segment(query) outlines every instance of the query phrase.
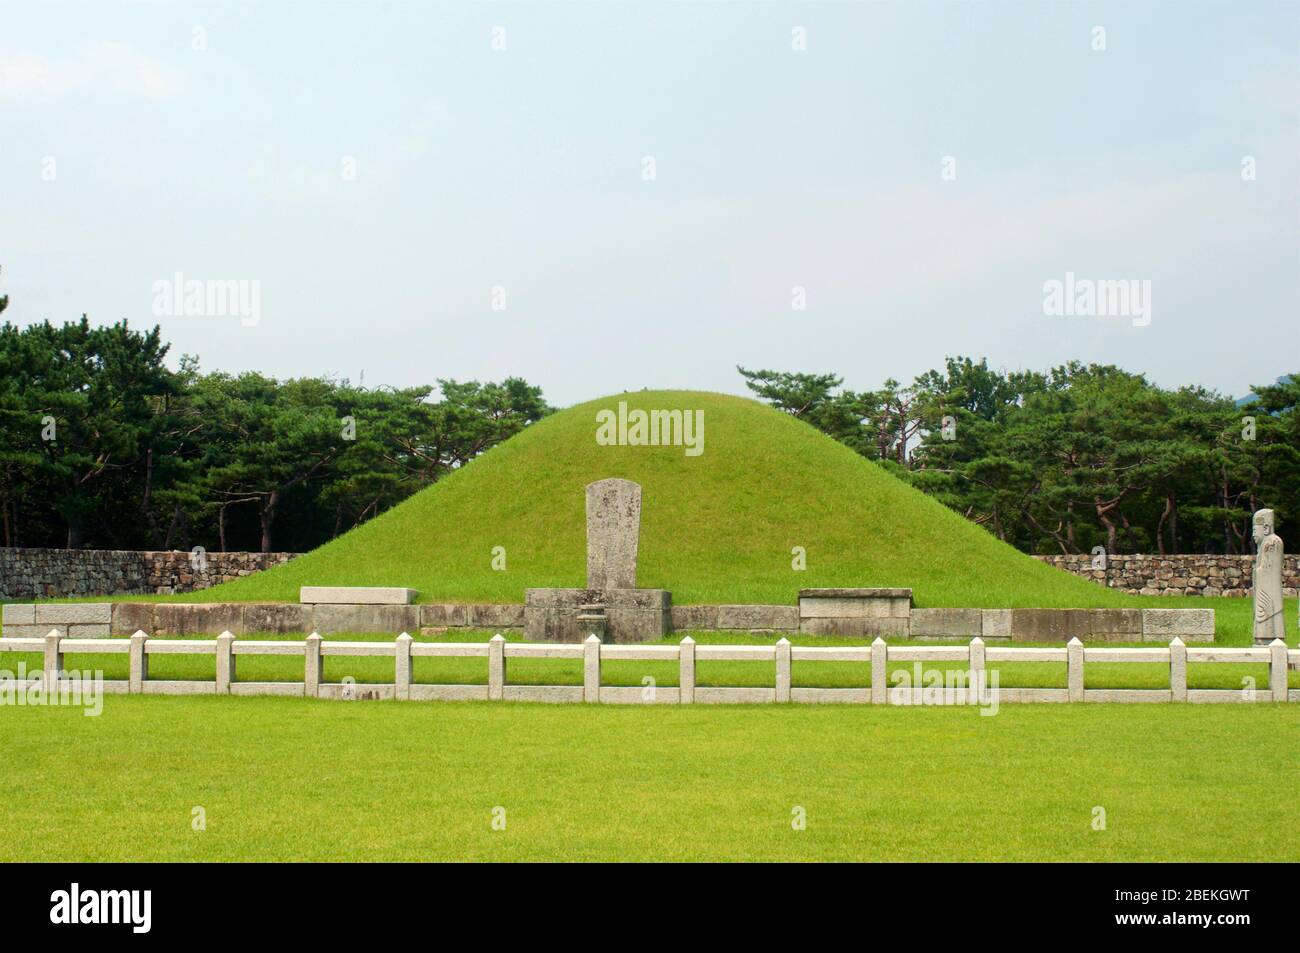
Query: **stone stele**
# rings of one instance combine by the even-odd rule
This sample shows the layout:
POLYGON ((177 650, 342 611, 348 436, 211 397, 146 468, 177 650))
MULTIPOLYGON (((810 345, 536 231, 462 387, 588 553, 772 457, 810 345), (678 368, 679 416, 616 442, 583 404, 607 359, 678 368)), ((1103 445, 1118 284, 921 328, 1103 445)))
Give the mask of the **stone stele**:
POLYGON ((625 479, 611 478, 589 484, 586 489, 587 545, 587 589, 635 589, 641 506, 641 487, 636 483, 625 479))
POLYGON ((1275 522, 1273 509, 1261 509, 1254 514, 1252 535, 1256 545, 1256 557, 1252 574, 1254 608, 1253 631, 1255 645, 1268 645, 1275 639, 1285 640, 1283 616, 1282 585, 1283 542, 1274 531, 1275 522))

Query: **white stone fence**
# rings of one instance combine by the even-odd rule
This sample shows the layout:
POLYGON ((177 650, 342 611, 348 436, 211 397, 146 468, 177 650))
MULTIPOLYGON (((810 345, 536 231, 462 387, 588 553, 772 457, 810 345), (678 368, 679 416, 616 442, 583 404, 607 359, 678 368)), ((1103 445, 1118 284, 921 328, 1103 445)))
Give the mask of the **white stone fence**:
MULTIPOLYGON (((105 693, 181 695, 269 695, 341 699, 452 700, 636 703, 776 703, 934 704, 934 688, 887 686, 888 662, 965 662, 975 683, 990 662, 1064 662, 1067 666, 1067 688, 997 688, 999 702, 1185 702, 1300 701, 1300 690, 1288 690, 1287 665, 1300 666, 1300 650, 1289 650, 1280 639, 1265 647, 1189 647, 1176 637, 1167 647, 1118 648, 1085 646, 1075 638, 1062 648, 989 646, 977 637, 966 646, 887 645, 881 638, 866 647, 794 646, 785 638, 772 645, 700 645, 687 636, 677 645, 603 644, 593 636, 580 645, 507 642, 501 635, 482 643, 417 642, 404 632, 393 641, 326 641, 316 633, 297 641, 239 639, 227 632, 211 640, 150 638, 143 630, 127 639, 77 639, 67 642, 56 630, 42 638, 0 639, 0 669, 5 652, 43 652, 43 676, 47 684, 65 670, 63 652, 129 654, 129 679, 103 682, 105 693), (1167 664, 1170 675, 1169 689, 1085 689, 1084 672, 1087 661, 1167 664), (1269 686, 1259 691, 1188 689, 1187 663, 1261 663, 1269 665, 1269 686), (870 688, 821 688, 792 686, 792 663, 796 661, 870 663, 870 688), (697 687, 698 661, 774 661, 775 678, 773 687, 697 687), (488 673, 487 685, 423 684, 412 680, 413 659, 425 657, 486 658, 488 673), (509 659, 581 659, 584 675, 583 685, 510 685, 506 678, 509 659), (601 665, 604 660, 676 662, 680 670, 678 687, 601 685, 601 665), (388 684, 325 681, 325 660, 329 657, 393 657, 394 681, 388 684), (301 682, 238 681, 236 672, 238 657, 261 655, 303 657, 305 675, 301 682), (215 680, 153 680, 148 675, 150 656, 168 654, 215 656, 215 680)), ((943 704, 965 704, 971 689, 948 685, 938 690, 943 704)))

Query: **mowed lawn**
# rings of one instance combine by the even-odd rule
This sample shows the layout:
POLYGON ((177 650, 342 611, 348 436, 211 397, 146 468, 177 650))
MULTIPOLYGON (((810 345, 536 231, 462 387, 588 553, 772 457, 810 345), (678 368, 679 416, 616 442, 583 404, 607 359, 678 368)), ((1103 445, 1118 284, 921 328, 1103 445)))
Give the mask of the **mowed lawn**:
POLYGON ((972 708, 761 706, 630 707, 493 703, 334 702, 292 699, 116 696, 96 718, 70 708, 0 710, 7 768, 0 776, 0 860, 1097 860, 1300 860, 1292 792, 1300 765, 1300 705, 1005 705, 991 718, 972 708), (206 830, 192 829, 196 807, 204 810, 206 830), (1105 810, 1105 830, 1093 829, 1097 807, 1105 810))
MULTIPOLYGON (((1300 769, 1300 704, 1004 705, 990 716, 975 708, 880 708, 869 706, 608 706, 135 696, 107 696, 98 718, 67 708, 0 707, 0 728, 8 769, 0 777, 0 860, 595 860, 1300 860, 1289 792, 1300 769), (191 828, 196 807, 205 813, 206 830, 191 828), (1095 807, 1105 810, 1105 830, 1093 829, 1095 807)), ((1190 664, 1191 688, 1268 689, 1266 664, 1190 664)), ((1161 688, 1169 686, 1165 664, 1087 664, 1088 687, 1161 688)), ((839 687, 869 685, 870 664, 797 661, 792 670, 794 685, 839 687)), ((773 662, 698 662, 698 685, 773 685, 773 662)), ((510 659, 507 680, 519 684, 582 684, 580 661, 510 659)), ((486 659, 419 658, 413 667, 416 682, 483 684, 486 659)), ((605 660, 603 684, 676 686, 676 663, 605 660)), ((991 663, 1003 687, 1065 687, 1064 663, 991 663)), ((325 659, 326 681, 393 682, 392 658, 332 657, 325 659)), ((301 681, 302 658, 241 655, 239 680, 301 681)), ((212 656, 156 655, 149 660, 152 679, 213 679, 212 656)), ((64 667, 125 680, 127 656, 70 652, 64 667)), ((771 644, 776 635, 695 632, 698 642, 771 644)), ((0 669, 40 668, 38 653, 6 653, 0 669)), ((797 645, 861 645, 862 639, 795 636, 797 645)), ((490 632, 417 637, 419 641, 482 641, 490 632)), ((389 641, 390 635, 352 635, 343 639, 389 641)), ((930 663, 925 669, 965 669, 960 663, 930 663)), ((890 674, 913 671, 910 663, 892 662, 890 674)))

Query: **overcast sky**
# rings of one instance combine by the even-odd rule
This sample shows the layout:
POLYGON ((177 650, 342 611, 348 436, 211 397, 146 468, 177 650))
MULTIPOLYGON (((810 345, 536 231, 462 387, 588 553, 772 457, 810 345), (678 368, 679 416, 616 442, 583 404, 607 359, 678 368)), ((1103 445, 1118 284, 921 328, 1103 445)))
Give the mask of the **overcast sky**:
POLYGON ((956 354, 987 356, 994 367, 1040 369, 1071 359, 1115 363, 1169 386, 1198 382, 1234 394, 1300 366, 1300 3, 1269 3, 571 3, 499 4, 2 2, 0 21, 0 292, 11 296, 8 320, 161 323, 174 355, 198 353, 204 369, 345 377, 371 385, 524 376, 559 406, 630 388, 675 387, 745 392, 734 365, 840 373, 854 389, 910 378, 956 354), (179 272, 188 279, 257 281, 261 318, 253 325, 234 315, 155 315, 155 285, 179 272), (1077 279, 1150 281, 1150 319, 1044 314, 1044 282, 1077 279))

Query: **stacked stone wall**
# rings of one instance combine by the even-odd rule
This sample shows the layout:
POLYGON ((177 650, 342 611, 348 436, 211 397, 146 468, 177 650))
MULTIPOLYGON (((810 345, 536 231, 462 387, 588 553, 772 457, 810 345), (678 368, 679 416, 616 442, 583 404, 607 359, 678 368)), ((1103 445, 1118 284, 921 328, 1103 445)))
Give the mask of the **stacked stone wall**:
MULTIPOLYGON (((1098 568, 1099 558, 1091 555, 1066 555, 1038 556, 1040 560, 1103 585, 1132 594, 1160 595, 1249 596, 1253 557, 1189 554, 1166 556, 1142 555, 1106 556, 1103 568, 1098 568)), ((1300 593, 1300 556, 1286 555, 1283 565, 1284 596, 1293 597, 1300 593)))
POLYGON ((297 554, 236 552, 195 554, 188 551, 131 551, 22 548, 0 548, 0 599, 13 601, 72 597, 135 594, 174 594, 201 590, 287 562, 297 554))

